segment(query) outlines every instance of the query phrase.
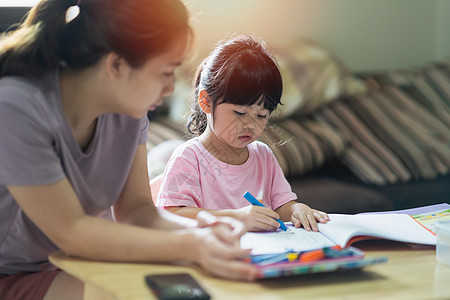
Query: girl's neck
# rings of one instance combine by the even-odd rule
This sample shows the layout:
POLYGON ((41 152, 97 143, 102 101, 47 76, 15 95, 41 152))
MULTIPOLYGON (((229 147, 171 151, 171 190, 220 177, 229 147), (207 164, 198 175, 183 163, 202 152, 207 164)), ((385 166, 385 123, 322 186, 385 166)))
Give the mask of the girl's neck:
POLYGON ((203 133, 199 137, 199 139, 208 152, 212 155, 218 160, 231 165, 240 165, 244 164, 247 160, 249 156, 249 152, 247 147, 241 148, 236 148, 232 147, 215 135, 213 131, 208 127, 207 127, 203 133))

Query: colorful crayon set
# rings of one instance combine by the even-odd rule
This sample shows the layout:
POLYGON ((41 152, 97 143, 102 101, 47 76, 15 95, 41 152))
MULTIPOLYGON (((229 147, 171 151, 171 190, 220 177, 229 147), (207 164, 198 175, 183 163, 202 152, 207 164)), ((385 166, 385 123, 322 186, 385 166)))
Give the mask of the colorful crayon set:
POLYGON ((337 245, 336 246, 302 252, 296 252, 290 251, 282 253, 270 254, 255 255, 251 257, 250 262, 257 265, 262 266, 279 263, 295 262, 299 262, 304 263, 311 262, 328 259, 332 259, 344 257, 360 256, 360 253, 351 250, 347 248, 343 248, 337 245))
POLYGON ((259 270, 259 279, 268 278, 308 274, 315 273, 331 272, 343 270, 360 269, 364 266, 386 262, 388 257, 365 258, 362 251, 353 247, 342 248, 337 246, 323 248, 309 251, 299 252, 290 251, 281 253, 254 255, 249 258, 249 262, 257 266, 259 270))

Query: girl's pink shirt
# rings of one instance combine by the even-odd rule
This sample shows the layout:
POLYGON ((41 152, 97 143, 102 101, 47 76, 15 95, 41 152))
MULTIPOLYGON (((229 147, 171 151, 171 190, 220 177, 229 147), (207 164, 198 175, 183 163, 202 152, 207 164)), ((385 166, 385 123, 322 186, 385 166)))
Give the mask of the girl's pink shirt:
POLYGON ((286 203, 297 198, 296 194, 292 192, 291 188, 284 175, 273 153, 267 145, 257 141, 248 145, 249 157, 243 165, 230 165, 219 160, 209 153, 197 137, 188 141, 176 149, 168 162, 162 179, 160 191, 157 201, 157 205, 162 207, 175 206, 197 207, 208 209, 234 209, 248 206, 249 202, 242 196, 248 191, 261 201, 267 207, 273 210, 286 203))

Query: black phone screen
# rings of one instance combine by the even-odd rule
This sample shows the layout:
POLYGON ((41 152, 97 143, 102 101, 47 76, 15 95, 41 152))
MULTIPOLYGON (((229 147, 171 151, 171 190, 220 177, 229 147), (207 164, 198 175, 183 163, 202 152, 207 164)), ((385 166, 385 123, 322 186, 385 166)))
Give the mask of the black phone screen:
POLYGON ((206 299, 204 300, 210 299, 210 296, 190 274, 186 273, 181 273, 179 274, 163 274, 147 275, 145 278, 146 283, 151 289, 155 295, 158 299, 165 300, 194 299, 206 299))

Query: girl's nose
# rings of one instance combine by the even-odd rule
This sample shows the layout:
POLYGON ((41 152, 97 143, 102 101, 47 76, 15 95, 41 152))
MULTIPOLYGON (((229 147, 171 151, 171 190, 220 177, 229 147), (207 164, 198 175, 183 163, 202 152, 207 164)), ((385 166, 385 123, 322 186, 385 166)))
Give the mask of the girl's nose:
POLYGON ((244 117, 243 124, 244 128, 253 130, 255 127, 256 122, 255 118, 248 114, 244 117))

